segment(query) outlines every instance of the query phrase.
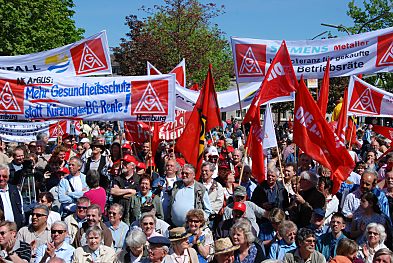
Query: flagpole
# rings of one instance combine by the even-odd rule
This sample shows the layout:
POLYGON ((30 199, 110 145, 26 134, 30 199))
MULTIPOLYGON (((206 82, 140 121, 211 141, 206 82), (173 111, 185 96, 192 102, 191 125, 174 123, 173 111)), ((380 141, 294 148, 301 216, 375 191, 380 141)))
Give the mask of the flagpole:
POLYGON ((278 145, 277 143, 276 147, 278 155, 279 166, 280 174, 280 178, 278 179, 283 179, 282 165, 281 158, 280 154, 281 156, 278 145))
MULTIPOLYGON (((151 154, 150 159, 149 157, 150 171, 150 175, 152 179, 152 154, 153 156, 152 151, 152 135, 151 126, 151 122, 149 119, 149 147, 151 154)), ((152 116, 153 118, 153 115, 152 116)))
POLYGON ((243 163, 240 174, 239 179, 239 184, 240 186, 244 170, 245 163, 245 159, 246 160, 248 156, 247 157, 248 149, 248 145, 245 149, 245 153, 243 159, 243 163))

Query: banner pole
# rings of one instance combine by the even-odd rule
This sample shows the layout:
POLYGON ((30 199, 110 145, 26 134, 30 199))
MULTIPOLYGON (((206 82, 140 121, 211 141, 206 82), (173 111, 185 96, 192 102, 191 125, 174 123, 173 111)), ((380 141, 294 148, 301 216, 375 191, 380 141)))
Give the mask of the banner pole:
POLYGON ((276 147, 278 155, 279 167, 280 174, 279 179, 283 179, 282 164, 281 159, 281 155, 278 145, 276 147))
POLYGON ((245 153, 243 159, 243 163, 240 174, 239 179, 239 184, 240 186, 244 170, 245 163, 245 159, 246 160, 248 156, 247 157, 248 149, 248 145, 245 149, 245 153))
MULTIPOLYGON (((150 175, 152 179, 152 160, 153 156, 152 155, 153 155, 152 150, 152 134, 151 125, 151 121, 149 120, 149 147, 151 154, 151 157, 149 158, 150 170, 150 175)), ((152 116, 153 118, 153 115, 152 116)))
POLYGON ((240 90, 238 81, 237 76, 235 76, 236 78, 236 84, 238 97, 240 113, 241 123, 241 125, 244 136, 246 136, 245 127, 242 122, 243 122, 243 118, 242 105, 241 101, 240 90))
MULTIPOLYGON (((120 122, 118 119, 117 123, 119 131, 119 136, 120 146, 121 148, 123 140, 122 136, 123 138, 123 133, 121 129, 120 122)), ((120 155, 122 159, 124 157, 123 154, 122 150, 120 150, 120 155)))

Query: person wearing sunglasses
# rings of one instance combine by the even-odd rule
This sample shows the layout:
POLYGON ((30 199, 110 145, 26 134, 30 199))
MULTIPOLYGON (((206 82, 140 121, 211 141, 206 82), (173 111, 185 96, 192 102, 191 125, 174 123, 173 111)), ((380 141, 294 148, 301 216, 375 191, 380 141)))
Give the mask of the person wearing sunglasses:
POLYGON ((291 263, 307 262, 310 263, 326 263, 326 259, 320 252, 316 251, 316 237, 313 230, 305 228, 301 228, 297 233, 296 238, 297 249, 287 252, 284 257, 284 262, 291 263))
POLYGON ((41 204, 37 204, 34 208, 32 212, 32 223, 27 226, 22 227, 18 232, 17 237, 18 241, 22 241, 30 244, 32 251, 32 256, 35 257, 36 251, 37 248, 42 245, 45 244, 51 240, 50 230, 47 225, 47 223, 49 212, 49 208, 45 205, 41 204))
POLYGON ((147 240, 148 240, 153 237, 158 236, 163 236, 163 235, 157 232, 156 229, 156 218, 154 214, 150 213, 143 213, 140 220, 140 227, 146 236, 147 240))
POLYGON ((1 259, 5 260, 1 262, 29 262, 31 258, 31 249, 29 244, 25 242, 16 240, 16 236, 17 232, 17 227, 16 223, 7 220, 0 222, 0 253, 1 259))
POLYGON ((75 238, 79 228, 81 228, 83 223, 86 221, 86 217, 87 209, 90 205, 90 200, 86 197, 81 197, 77 199, 77 208, 75 213, 68 216, 64 219, 64 221, 67 225, 68 230, 68 234, 69 244, 73 244, 75 238))
POLYGON ((51 241, 46 244, 42 245, 38 247, 36 256, 35 263, 44 263, 48 262, 51 258, 58 257, 62 258, 67 263, 71 262, 72 258, 75 248, 70 245, 66 240, 66 237, 68 233, 67 227, 66 223, 61 221, 57 221, 52 224, 51 229, 51 241))

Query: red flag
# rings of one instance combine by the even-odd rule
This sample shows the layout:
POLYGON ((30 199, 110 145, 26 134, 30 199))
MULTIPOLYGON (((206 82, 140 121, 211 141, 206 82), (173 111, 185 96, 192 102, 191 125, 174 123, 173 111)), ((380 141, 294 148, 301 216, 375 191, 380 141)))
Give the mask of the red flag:
POLYGON ((341 142, 345 143, 345 133, 347 125, 347 115, 348 109, 347 105, 348 105, 347 101, 348 95, 348 89, 345 89, 344 94, 341 111, 340 110, 339 118, 338 120, 336 133, 341 142))
POLYGON ((296 90, 297 86, 297 80, 285 41, 283 41, 267 72, 266 76, 258 92, 255 96, 247 113, 242 123, 246 123, 250 122, 255 115, 255 112, 260 110, 260 105, 272 99, 282 96, 288 96, 292 92, 296 90))
POLYGON ((159 128, 161 123, 158 122, 154 122, 153 129, 154 129, 153 132, 152 140, 151 145, 152 143, 151 147, 153 159, 154 159, 154 157, 158 148, 160 142, 159 135, 159 128))
POLYGON ((295 103, 294 132, 293 137, 294 141, 305 153, 318 162, 332 171, 333 187, 333 193, 336 193, 340 189, 341 182, 345 181, 355 165, 345 146, 334 133, 329 126, 325 118, 321 113, 317 105, 308 90, 302 77, 296 96, 295 103))
POLYGON ((176 80, 177 84, 184 88, 186 88, 186 81, 185 64, 185 59, 183 59, 175 68, 170 71, 170 73, 172 73, 176 74, 176 80))
POLYGON ((318 102, 317 101, 318 107, 319 107, 323 117, 324 116, 326 115, 328 101, 329 91, 329 84, 330 78, 329 80, 330 70, 330 59, 329 57, 326 64, 326 68, 325 70, 321 88, 319 93, 318 102))
POLYGON ((382 135, 386 138, 392 141, 393 141, 393 128, 392 128, 376 125, 373 126, 373 131, 375 131, 377 133, 382 135))
POLYGON ((199 86, 196 82, 196 84, 194 84, 189 88, 190 90, 199 91, 199 86))
POLYGON ((349 142, 349 149, 351 149, 352 145, 357 144, 360 149, 361 145, 359 141, 357 139, 357 129, 352 117, 349 117, 348 119, 348 123, 347 128, 345 134, 346 141, 349 142))
POLYGON ((247 139, 246 147, 248 154, 252 160, 252 173, 254 177, 258 182, 262 182, 265 178, 264 159, 263 146, 262 144, 264 136, 263 128, 260 123, 260 111, 256 111, 251 123, 251 127, 249 135, 247 139))
POLYGON ((196 168, 196 180, 199 180, 199 174, 204 148, 205 134, 213 128, 217 127, 222 125, 221 120, 216 93, 214 89, 214 81, 212 75, 212 68, 210 64, 204 84, 200 92, 198 99, 185 128, 183 133, 179 138, 175 146, 177 151, 182 153, 186 161, 191 164, 196 168))

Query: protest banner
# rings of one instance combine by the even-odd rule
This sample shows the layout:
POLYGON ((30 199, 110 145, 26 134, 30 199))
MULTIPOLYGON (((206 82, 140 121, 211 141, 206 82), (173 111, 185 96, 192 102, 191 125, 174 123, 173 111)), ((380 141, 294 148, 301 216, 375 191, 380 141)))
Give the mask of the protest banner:
POLYGON ((120 120, 161 122, 174 121, 175 99, 175 78, 173 74, 169 75, 114 77, 97 77, 93 78, 79 77, 69 77, 45 73, 18 73, 10 71, 0 71, 0 119, 6 120, 37 119, 66 119, 111 121, 120 120))
MULTIPOLYGON (((393 72, 393 27, 375 31, 338 38, 314 40, 285 41, 298 79, 302 74, 306 80, 314 78, 322 79, 326 66, 327 59, 330 58, 330 77, 334 77, 385 72, 393 72)), ((236 75, 239 82, 251 82, 262 81, 269 66, 280 46, 282 40, 269 40, 231 37, 231 41, 236 75)))
POLYGON ((348 88, 348 115, 365 116, 393 117, 393 94, 373 86, 355 76, 351 76, 348 88))
POLYGON ((47 71, 55 73, 74 76, 103 75, 112 74, 109 48, 107 40, 106 31, 102 31, 90 37, 68 45, 54 49, 37 53, 14 56, 0 56, 0 69, 19 72, 42 72, 47 71))
POLYGON ((33 122, 8 122, 0 121, 0 131, 1 139, 6 142, 28 142, 35 141, 38 133, 46 133, 50 140, 56 140, 60 136, 64 135, 65 133, 69 133, 70 127, 70 121, 55 121, 33 122))

